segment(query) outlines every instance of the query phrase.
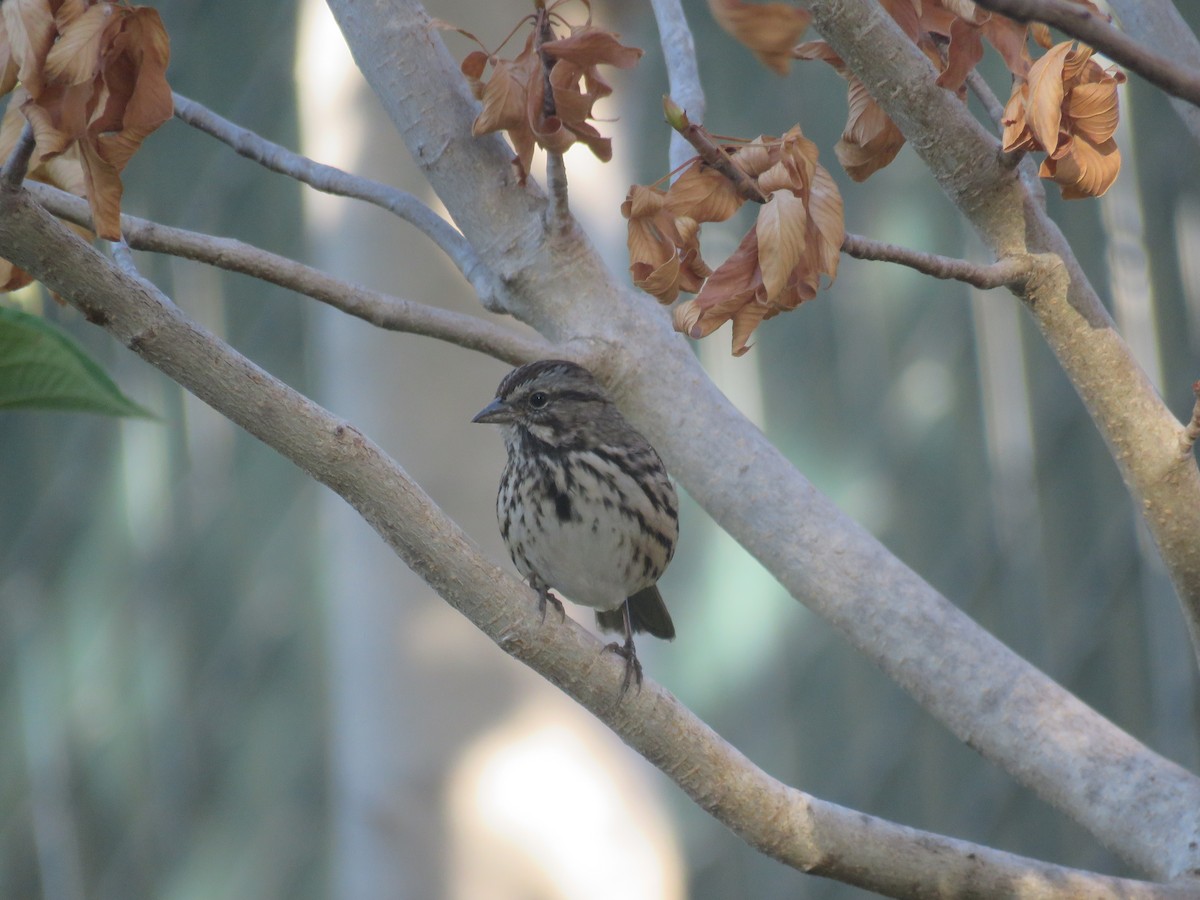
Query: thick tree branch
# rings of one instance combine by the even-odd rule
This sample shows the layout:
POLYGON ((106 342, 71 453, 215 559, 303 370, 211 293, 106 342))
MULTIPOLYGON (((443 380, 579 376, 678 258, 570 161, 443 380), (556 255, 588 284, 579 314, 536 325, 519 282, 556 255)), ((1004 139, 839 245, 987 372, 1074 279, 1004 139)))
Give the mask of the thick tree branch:
MULTIPOLYGON (((1029 253, 1059 258, 1061 266, 1047 267, 1019 293, 1094 419, 1142 513, 1175 585, 1196 652, 1200 656, 1200 504, 1200 473, 1193 459, 1181 459, 1176 451, 1182 426, 1162 402, 1119 334, 1063 236, 1033 195, 998 159, 997 143, 954 96, 936 86, 933 66, 881 8, 864 0, 811 0, 809 7, 817 27, 899 127, 953 201, 962 210, 998 258, 1029 253)), ((1191 851, 1200 860, 1200 843, 1191 851)))
MULTIPOLYGON (((329 275, 321 271, 237 240, 207 235, 167 226, 124 214, 120 219, 125 241, 134 249, 178 256, 254 277, 308 296, 384 329, 423 335, 483 353, 515 365, 553 355, 553 346, 539 337, 528 337, 475 317, 390 296, 329 275)), ((31 182, 25 186, 35 199, 58 217, 91 228, 91 217, 87 202, 47 185, 31 182)))
POLYGON ((1052 26, 1102 52, 1127 69, 1140 75, 1169 94, 1186 100, 1200 107, 1200 72, 1152 50, 1112 26, 1107 19, 1069 0, 977 0, 977 5, 1020 21, 1038 21, 1052 26))
MULTIPOLYGON (((477 105, 416 0, 329 0, 360 68, 464 235, 512 290, 516 313, 595 370, 665 459, 672 473, 721 526, 759 559, 791 593, 843 632, 847 639, 971 746, 1091 830, 1101 841, 1156 877, 1170 878, 1200 866, 1200 780, 1140 745, 979 628, 819 493, 715 388, 658 305, 616 282, 589 245, 545 234, 543 196, 506 178, 511 153, 498 137, 473 138, 469 132, 477 105), (736 464, 743 476, 729 479, 727 466, 736 464)), ((932 67, 919 53, 921 77, 959 108, 930 110, 924 131, 911 130, 924 151, 938 157, 939 178, 967 186, 996 154, 996 143, 977 124, 958 126, 962 103, 933 85, 932 67), (957 166, 957 176, 942 170, 948 159, 957 166)), ((874 2, 838 0, 836 5, 852 12, 838 52, 862 42, 852 57, 861 70, 863 54, 884 52, 874 42, 886 39, 888 56, 910 63, 903 36, 874 2), (868 5, 888 22, 861 19, 868 5)), ((1023 254, 1022 195, 1010 172, 1001 189, 986 185, 965 204, 1003 216, 1002 205, 1015 201, 1018 221, 1004 223, 997 257, 1023 254)), ((1145 439, 1154 452, 1166 431, 1157 420, 1145 439)), ((892 90, 907 81, 894 72, 886 78, 892 90)), ((1096 368, 1113 363, 1106 346, 1096 368)), ((1129 416, 1117 403, 1111 414, 1129 416)), ((1129 377, 1117 355, 1121 379, 1129 377)))
POLYGON ((494 312, 506 312, 504 289, 471 246, 458 231, 410 193, 315 161, 289 150, 227 120, 197 102, 173 92, 175 114, 179 119, 227 144, 239 154, 273 171, 287 175, 322 192, 364 201, 388 211, 417 228, 441 249, 469 282, 487 309, 494 312))
POLYGON ((562 688, 674 780, 703 807, 758 849, 798 869, 837 879, 897 898, 1025 897, 1156 898, 1183 900, 1191 894, 1184 888, 1105 877, 1051 865, 887 822, 808 796, 769 777, 656 684, 648 680, 640 691, 619 700, 623 666, 595 637, 572 621, 539 617, 535 594, 483 558, 468 538, 381 449, 360 432, 267 373, 189 319, 148 281, 110 262, 51 217, 23 191, 0 190, 0 253, 28 270, 147 361, 346 499, 415 572, 504 650, 562 688))

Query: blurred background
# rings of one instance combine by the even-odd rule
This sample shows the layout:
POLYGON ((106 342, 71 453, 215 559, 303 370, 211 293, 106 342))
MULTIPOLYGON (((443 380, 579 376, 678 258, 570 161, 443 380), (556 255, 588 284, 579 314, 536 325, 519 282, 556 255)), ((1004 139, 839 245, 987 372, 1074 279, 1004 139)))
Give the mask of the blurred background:
MULTIPOLYGON (((0 412, 0 897, 56 898, 861 898, 864 892, 804 876, 752 851, 570 701, 503 654, 408 571, 341 501, 54 301, 27 292, 21 299, 73 333, 160 423, 54 413, 0 412)), ((748 356, 730 358, 727 328, 695 348, 713 378, 817 486, 982 625, 1153 749, 1195 771, 1200 761, 1196 671, 1173 593, 1102 442, 1052 357, 1013 298, 847 257, 831 290, 761 328, 748 356)), ((1130 874, 1083 831, 962 745, 780 587, 684 496, 683 542, 662 585, 680 634, 673 644, 640 643, 647 670, 772 775, 823 798, 912 825, 1069 865, 1130 874)), ((190 314, 256 361, 375 437, 496 560, 506 562, 492 506, 503 454, 498 434, 469 424, 507 367, 459 348, 380 331, 275 288, 183 261, 139 255, 140 267, 190 314)), ((172 37, 172 87, 260 134, 319 159, 406 188, 434 203, 318 0, 163 0, 157 3, 172 37)), ((1177 416, 1190 414, 1200 340, 1200 153, 1164 99, 1133 77, 1122 93, 1122 176, 1103 200, 1048 203, 1133 348, 1177 416)), ((149 140, 127 171, 125 210, 171 224, 240 238, 412 300, 483 315, 465 283, 418 232, 378 210, 305 191, 174 120, 149 140)), ((800 124, 843 190, 849 231, 981 262, 989 258, 910 149, 864 185, 850 183, 832 153, 847 114, 844 82, 817 62, 777 78, 714 26, 703 3, 688 1, 713 131, 750 137, 800 124)), ((595 18, 647 52, 635 71, 614 73, 614 162, 600 167, 583 148, 567 155, 572 205, 616 272, 626 272, 620 203, 630 182, 651 183, 668 171, 659 97, 668 89, 652 19, 642 3, 594 2, 595 18)), ((530 7, 525 0, 438 0, 429 10, 495 46, 530 7)), ((733 249, 746 222, 706 227, 709 259, 733 249)), ((982 70, 1005 97, 1008 78, 990 50, 982 70)), ((459 58, 474 47, 449 33, 459 58)), ((1200 8, 1180 4, 1195 29, 1200 8)))

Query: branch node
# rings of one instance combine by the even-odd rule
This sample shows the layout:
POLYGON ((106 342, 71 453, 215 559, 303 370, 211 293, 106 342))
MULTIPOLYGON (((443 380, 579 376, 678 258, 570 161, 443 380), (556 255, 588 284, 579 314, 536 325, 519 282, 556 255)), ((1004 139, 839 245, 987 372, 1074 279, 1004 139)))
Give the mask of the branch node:
POLYGON ((1181 439, 1181 455, 1186 457, 1193 453, 1197 440, 1200 439, 1200 380, 1193 383, 1192 388, 1196 401, 1190 420, 1185 427, 1181 439))

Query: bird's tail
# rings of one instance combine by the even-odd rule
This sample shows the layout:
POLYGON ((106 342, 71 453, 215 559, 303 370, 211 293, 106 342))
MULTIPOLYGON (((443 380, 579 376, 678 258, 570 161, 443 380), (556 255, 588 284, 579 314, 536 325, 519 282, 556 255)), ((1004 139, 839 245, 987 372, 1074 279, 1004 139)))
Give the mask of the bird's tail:
MULTIPOLYGON (((635 632, 647 632, 653 636, 671 641, 676 635, 672 620, 656 585, 651 585, 628 598, 627 603, 629 607, 631 623, 635 632)), ((603 629, 622 633, 624 629, 622 606, 614 610, 596 612, 597 623, 603 629)))

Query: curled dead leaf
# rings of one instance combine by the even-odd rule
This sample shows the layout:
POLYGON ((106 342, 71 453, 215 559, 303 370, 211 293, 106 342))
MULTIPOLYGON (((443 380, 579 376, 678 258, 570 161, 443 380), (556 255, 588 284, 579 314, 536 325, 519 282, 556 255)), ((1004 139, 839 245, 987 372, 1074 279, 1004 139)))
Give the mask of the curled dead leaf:
MULTIPOLYGON (((74 149, 97 233, 111 240, 120 238, 121 172, 149 134, 172 116, 173 102, 165 75, 169 57, 169 40, 157 10, 104 0, 7 0, 0 7, 7 59, 0 59, 0 71, 7 72, 15 64, 23 95, 10 99, 10 110, 18 106, 33 129, 37 148, 32 168, 74 149)), ((0 75, 0 87, 13 88, 8 75, 0 75)))
POLYGON ((808 26, 811 16, 808 12, 788 4, 772 2, 755 4, 737 0, 709 0, 709 8, 715 20, 729 34, 753 52, 758 60, 777 74, 786 75, 789 71, 793 48, 808 26))
POLYGON ((527 178, 535 146, 560 154, 576 143, 585 144, 602 162, 612 159, 612 143, 592 125, 594 103, 612 93, 612 88, 600 74, 598 66, 609 65, 624 69, 635 66, 644 51, 621 44, 616 34, 588 23, 569 27, 568 35, 554 36, 553 26, 562 21, 557 13, 546 19, 554 5, 529 18, 535 24, 519 54, 509 60, 485 51, 473 51, 464 58, 460 68, 474 95, 484 104, 471 129, 475 136, 504 130, 513 146, 521 184, 527 178), (484 76, 490 63, 493 71, 490 78, 484 76), (548 34, 550 39, 538 40, 548 34))
POLYGON ((1102 67, 1092 56, 1091 48, 1068 41, 1053 47, 1030 67, 1028 78, 1016 80, 1004 113, 1002 142, 1004 150, 1041 150, 1048 154, 1038 173, 1059 183, 1064 199, 1100 196, 1111 186, 1120 169, 1120 153, 1112 139, 1119 117, 1117 86, 1124 81, 1123 73, 1102 67))
MULTIPOLYGON (((43 182, 78 196, 84 196, 87 188, 82 164, 79 157, 79 148, 77 144, 56 155, 47 157, 35 147, 26 174, 27 179, 43 182)), ((29 95, 23 87, 17 87, 0 122, 0 159, 7 159, 15 146, 26 121, 21 110, 29 95)), ((31 283, 32 278, 21 269, 4 260, 0 260, 0 292, 12 291, 31 283)), ((94 236, 91 231, 73 223, 66 223, 70 228, 86 240, 92 240, 94 236)))
POLYGON ((697 293, 695 298, 678 305, 674 312, 675 328, 696 338, 706 336, 726 322, 733 322, 733 354, 746 353, 749 337, 759 323, 816 296, 823 276, 836 277, 844 231, 842 199, 832 178, 817 160, 818 148, 796 126, 779 138, 762 136, 735 149, 729 157, 766 198, 751 229, 742 238, 737 248, 714 272, 699 258, 699 222, 728 218, 743 202, 724 173, 697 160, 692 163, 668 190, 634 185, 621 208, 628 222, 630 269, 636 285, 670 303, 682 292, 697 293))

